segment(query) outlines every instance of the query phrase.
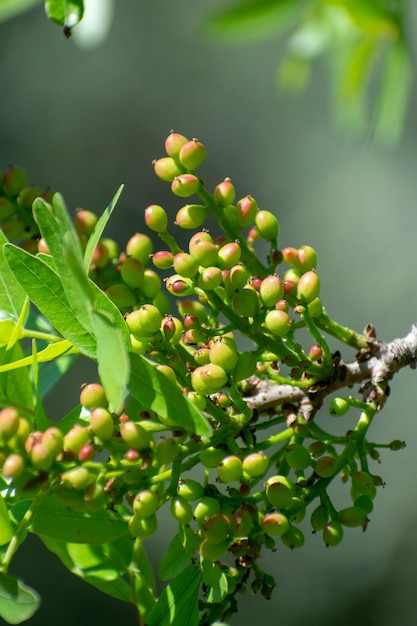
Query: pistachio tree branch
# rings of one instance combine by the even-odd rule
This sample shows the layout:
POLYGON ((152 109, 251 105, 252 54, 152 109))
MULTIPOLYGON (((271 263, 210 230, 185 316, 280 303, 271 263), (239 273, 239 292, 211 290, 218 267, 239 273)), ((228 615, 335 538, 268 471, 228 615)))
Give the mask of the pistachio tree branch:
POLYGON ((417 325, 413 325, 410 331, 405 337, 395 339, 389 343, 370 341, 367 348, 357 353, 354 361, 350 363, 344 363, 339 352, 334 353, 331 373, 328 379, 314 384, 307 388, 301 388, 288 385, 277 385, 268 380, 262 380, 252 376, 248 381, 248 390, 244 399, 250 408, 255 410, 259 413, 271 410, 276 407, 283 407, 288 404, 297 405, 298 411, 307 419, 312 419, 323 403, 325 397, 343 388, 351 388, 356 384, 361 384, 360 392, 363 396, 364 401, 373 401, 381 408, 389 394, 389 387, 388 383, 399 370, 408 366, 414 369, 417 365, 417 325))

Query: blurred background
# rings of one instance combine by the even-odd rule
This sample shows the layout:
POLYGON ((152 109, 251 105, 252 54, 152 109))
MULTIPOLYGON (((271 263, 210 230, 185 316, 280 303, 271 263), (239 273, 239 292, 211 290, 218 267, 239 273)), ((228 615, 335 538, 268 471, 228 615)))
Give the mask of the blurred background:
MULTIPOLYGON (((94 48, 81 47, 45 18, 42 4, 0 25, 0 169, 11 163, 25 168, 32 183, 61 191, 71 212, 80 206, 101 214, 122 182, 126 187, 106 232, 123 246, 133 232, 143 230, 143 208, 154 202, 176 211, 178 207, 166 184, 154 177, 151 161, 163 154, 163 142, 170 129, 202 140, 209 154, 200 172, 209 189, 229 175, 241 196, 252 193, 261 208, 273 211, 280 219, 280 247, 310 244, 318 250, 323 302, 332 317, 360 331, 371 321, 382 341, 405 335, 417 318, 416 260, 417 218, 416 132, 417 120, 416 93, 412 93, 403 136, 398 145, 389 147, 341 134, 333 128, 327 76, 320 63, 308 89, 298 98, 284 96, 276 87, 276 70, 283 46, 278 36, 259 41, 231 45, 202 35, 201 23, 222 1, 200 3, 190 0, 147 2, 119 0, 107 38, 94 48)), ((417 599, 415 591, 417 552, 417 449, 416 371, 402 371, 393 382, 390 401, 371 429, 376 442, 404 439, 408 446, 401 452, 384 452, 381 465, 373 468, 387 484, 380 490, 367 532, 348 528, 341 546, 326 550, 320 537, 306 533, 306 546, 295 553, 281 547, 263 563, 276 578, 277 586, 271 602, 249 594, 241 599, 241 611, 229 623, 244 626, 258 620, 283 626, 347 625, 368 626, 413 625, 417 623, 417 599)), ((34 539, 19 550, 12 569, 44 597, 40 611, 28 622, 33 626, 51 624, 87 626, 135 623, 134 610, 103 596, 64 570, 59 561, 34 539)), ((77 401, 80 384, 95 377, 95 369, 88 363, 80 370, 71 372, 47 400, 48 411, 58 419, 77 401)), ((148 543, 151 556, 157 562, 170 538, 170 520, 162 520, 159 536, 148 543)), ((340 486, 341 502, 348 498, 347 488, 340 486)))

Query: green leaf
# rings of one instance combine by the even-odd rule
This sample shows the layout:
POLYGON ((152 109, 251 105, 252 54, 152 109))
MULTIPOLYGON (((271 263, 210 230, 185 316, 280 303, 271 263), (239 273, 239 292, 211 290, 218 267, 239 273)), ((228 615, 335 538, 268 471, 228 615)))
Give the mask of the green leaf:
POLYGON ((191 565, 181 572, 164 590, 154 608, 149 615, 148 626, 197 626, 199 621, 198 614, 198 597, 201 578, 201 573, 198 565, 191 565))
MULTIPOLYGON (((19 404, 19 409, 23 411, 27 409, 31 411, 34 405, 34 397, 30 369, 28 366, 4 372, 0 376, 0 405, 5 406, 11 404, 15 406, 17 401, 19 404)), ((18 342, 9 351, 4 347, 0 348, 0 367, 5 367, 9 370, 9 364, 13 362, 18 361, 24 357, 23 350, 18 342)))
POLYGON ((78 360, 79 356, 78 354, 72 354, 59 357, 52 361, 41 363, 39 369, 40 373, 39 380, 39 388, 41 397, 45 397, 73 365, 78 360))
POLYGON ((34 590, 26 586, 23 582, 11 575, 0 572, 0 615, 8 624, 19 624, 29 619, 38 609, 40 605, 40 597, 34 590))
POLYGON ((278 33, 288 28, 302 11, 304 4, 303 0, 242 0, 232 6, 221 10, 213 17, 205 21, 205 29, 209 34, 217 38, 223 37, 226 42, 244 39, 245 42, 278 33))
POLYGON ((10 335, 9 340, 7 344, 7 349, 9 349, 21 338, 24 328, 25 323, 28 318, 30 305, 29 297, 26 297, 21 311, 16 325, 10 335))
MULTIPOLYGON (((110 596, 126 602, 132 602, 132 595, 129 583, 121 578, 127 574, 127 567, 120 567, 111 556, 113 544, 92 545, 88 544, 66 543, 41 535, 40 539, 50 551, 57 555, 67 569, 88 583, 110 596)), ((130 538, 125 538, 131 545, 133 543, 130 538)))
POLYGON ((54 194, 52 204, 54 215, 49 205, 41 198, 37 198, 33 204, 33 214, 52 257, 56 272, 60 278, 64 292, 73 312, 85 329, 91 332, 91 324, 90 315, 93 305, 93 298, 88 277, 83 265, 81 249, 72 224, 70 220, 62 197, 58 194, 54 194))
POLYGON ((214 562, 203 560, 202 565, 202 583, 206 585, 208 589, 207 601, 213 603, 221 602, 236 586, 235 582, 214 562))
POLYGON ((9 516, 7 507, 4 498, 0 493, 0 545, 4 545, 8 543, 11 539, 14 533, 12 525, 9 516))
POLYGON ((92 281, 90 281, 90 286, 92 290, 94 298, 94 309, 106 315, 111 321, 114 326, 117 327, 123 339, 124 344, 127 350, 129 350, 131 346, 130 335, 127 325, 124 318, 117 307, 103 291, 92 281))
POLYGON ((127 523, 119 516, 109 511, 100 511, 88 513, 77 512, 63 505, 52 495, 46 495, 36 510, 31 528, 31 531, 37 534, 67 542, 99 544, 112 541, 127 533, 127 523))
POLYGON ((82 19, 84 10, 83 0, 45 0, 45 11, 48 17, 53 21, 62 26, 65 26, 71 28, 75 26, 82 19))
POLYGON ((92 317, 93 329, 97 345, 97 352, 98 370, 101 382, 105 389, 106 394, 111 410, 117 413, 121 413, 127 393, 127 385, 129 380, 130 368, 130 363, 123 335, 120 329, 114 325, 107 315, 99 311, 94 311, 92 317))
MULTIPOLYGON (((53 360, 69 352, 74 349, 72 343, 68 339, 50 344, 43 350, 36 354, 36 358, 38 362, 48 361, 53 360)), ((0 372, 3 372, 33 365, 34 361, 34 356, 30 355, 0 366, 0 372)))
POLYGON ((7 317, 16 322, 24 305, 26 295, 24 290, 14 275, 6 261, 4 254, 4 246, 8 241, 4 234, 0 229, 0 310, 2 313, 2 319, 7 317))
POLYGON ((88 272, 93 254, 108 221, 114 209, 123 190, 124 185, 121 185, 110 203, 97 222, 93 232, 89 238, 87 244, 84 255, 84 269, 88 272))
POLYGON ((131 354, 131 375, 128 387, 130 393, 145 407, 163 418, 175 421, 176 425, 201 436, 210 436, 211 428, 205 418, 187 399, 178 388, 170 380, 145 358, 136 354, 131 354))
POLYGON ((96 353, 95 341, 92 335, 85 330, 78 320, 69 304, 58 275, 46 264, 38 258, 12 244, 5 244, 4 253, 8 265, 30 299, 40 311, 63 337, 72 342, 79 351, 93 359, 96 353))
POLYGON ((159 578, 162 580, 167 580, 173 578, 183 570, 190 561, 190 556, 184 548, 180 535, 176 534, 171 540, 166 551, 163 556, 159 564, 158 571, 159 578))

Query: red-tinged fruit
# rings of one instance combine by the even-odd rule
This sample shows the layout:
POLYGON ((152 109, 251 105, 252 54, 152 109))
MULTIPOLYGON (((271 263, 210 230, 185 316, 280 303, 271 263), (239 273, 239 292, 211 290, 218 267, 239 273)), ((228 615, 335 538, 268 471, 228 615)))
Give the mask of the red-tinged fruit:
POLYGON ((204 145, 196 139, 194 137, 192 140, 187 142, 181 148, 178 157, 180 162, 182 166, 189 170, 193 170, 199 167, 204 161, 206 157, 206 149, 204 145))
POLYGON ((168 217, 166 212, 164 208, 159 205, 154 204, 147 207, 144 214, 146 225, 153 231, 159 233, 166 231, 168 224, 168 217))
POLYGON ((174 194, 179 197, 188 197, 192 195, 197 193, 200 187, 200 180, 195 175, 191 174, 182 174, 173 179, 171 186, 171 189, 174 194))

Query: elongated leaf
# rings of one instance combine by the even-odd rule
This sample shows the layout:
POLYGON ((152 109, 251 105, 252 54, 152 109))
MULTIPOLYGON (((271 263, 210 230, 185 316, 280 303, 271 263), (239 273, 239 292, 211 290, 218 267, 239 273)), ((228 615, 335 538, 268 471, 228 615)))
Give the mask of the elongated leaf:
POLYGON ((25 301, 26 295, 24 290, 9 267, 4 256, 4 245, 9 242, 0 228, 0 310, 2 313, 2 317, 8 317, 16 322, 23 307, 25 301), (8 314, 4 316, 3 312, 8 314))
MULTIPOLYGON (((96 545, 73 543, 67 543, 48 537, 40 536, 41 540, 50 551, 57 555, 68 570, 108 595, 126 602, 132 601, 132 595, 128 583, 121 578, 127 574, 127 567, 120 567, 114 562, 109 554, 109 544, 96 545)), ((132 544, 131 540, 127 540, 132 544)))
POLYGON ((176 534, 171 540, 166 551, 163 556, 159 564, 158 571, 159 578, 162 580, 167 580, 173 578, 181 572, 190 562, 190 557, 184 548, 180 535, 176 534))
POLYGON ((201 436, 210 436, 211 428, 206 420, 171 381, 148 361, 140 355, 131 354, 131 375, 128 388, 133 397, 137 399, 144 407, 153 411, 163 418, 174 421, 177 425, 201 436))
POLYGON ((0 493, 0 545, 8 544, 13 535, 13 529, 10 520, 7 507, 3 497, 0 493))
POLYGON ((26 320, 28 319, 30 303, 29 298, 26 297, 16 325, 13 330, 13 331, 10 335, 9 340, 7 344, 7 349, 9 349, 21 338, 26 320))
POLYGON ((206 21, 205 30, 216 38, 223 37, 226 42, 243 39, 246 41, 256 39, 272 34, 276 34, 288 28, 302 9, 304 3, 300 0, 242 0, 233 5, 218 11, 214 17, 206 21))
POLYGON ((56 193, 53 198, 53 208, 55 215, 53 215, 49 206, 42 198, 37 198, 33 204, 33 213, 40 230, 42 236, 45 240, 53 260, 56 272, 60 278, 62 286, 68 302, 76 317, 86 330, 92 332, 90 315, 93 305, 93 298, 87 274, 84 269, 80 246, 75 234, 74 228, 69 218, 62 197, 56 193))
POLYGON ((115 540, 127 533, 127 523, 118 516, 108 511, 102 511, 87 513, 76 512, 64 506, 52 495, 47 495, 42 501, 35 514, 31 529, 34 533, 66 542, 99 544, 115 540))
MULTIPOLYGON (((36 355, 37 361, 40 362, 53 360, 74 350, 72 343, 66 340, 64 340, 49 345, 36 355)), ((33 355, 28 356, 0 366, 0 372, 3 372, 28 366, 33 365, 34 360, 33 355)))
MULTIPOLYGON (((15 405, 17 401, 21 410, 27 409, 31 411, 34 405, 34 396, 30 373, 30 369, 28 366, 0 373, 0 406, 6 406, 9 404, 15 405)), ((23 351, 19 343, 16 343, 10 350, 6 350, 5 347, 0 348, 0 367, 6 366, 12 362, 20 360, 24 357, 23 351)))
POLYGON ((127 385, 129 380, 130 368, 130 363, 126 347, 122 333, 118 327, 114 325, 110 319, 106 315, 99 311, 94 311, 92 315, 92 320, 94 333, 97 345, 97 352, 98 370, 101 382, 105 389, 106 394, 111 410, 117 413, 121 412, 127 393, 127 385))
POLYGON ((73 27, 82 19, 84 10, 83 0, 45 0, 45 10, 48 17, 53 21, 62 26, 73 27))
POLYGON ((4 248, 4 255, 10 268, 30 299, 60 334, 66 339, 72 342, 77 349, 87 356, 94 358, 96 351, 95 341, 92 335, 85 330, 74 314, 65 294, 58 276, 51 268, 38 258, 12 244, 6 244, 4 248))
POLYGON ((106 315, 111 321, 113 325, 117 327, 123 339, 124 344, 127 350, 129 350, 131 345, 128 327, 122 315, 117 307, 110 299, 94 282, 90 281, 90 285, 94 298, 94 309, 106 315))
POLYGON ((197 626, 198 622, 198 596, 201 579, 201 573, 198 565, 191 565, 184 570, 165 588, 153 610, 151 611, 148 622, 148 626, 197 626))
POLYGON ((0 572, 0 616, 9 624, 19 624, 29 619, 38 609, 40 605, 40 597, 34 590, 28 587, 20 580, 11 575, 0 572))
POLYGON ((40 378, 39 376, 40 393, 41 397, 45 397, 73 365, 78 360, 79 356, 78 354, 71 354, 71 355, 59 357, 53 361, 45 362, 40 364, 40 378))
POLYGON ((86 271, 88 271, 94 251, 99 241, 107 223, 114 209, 123 190, 124 185, 121 185, 110 203, 98 220, 93 232, 88 240, 84 255, 84 266, 86 271))

